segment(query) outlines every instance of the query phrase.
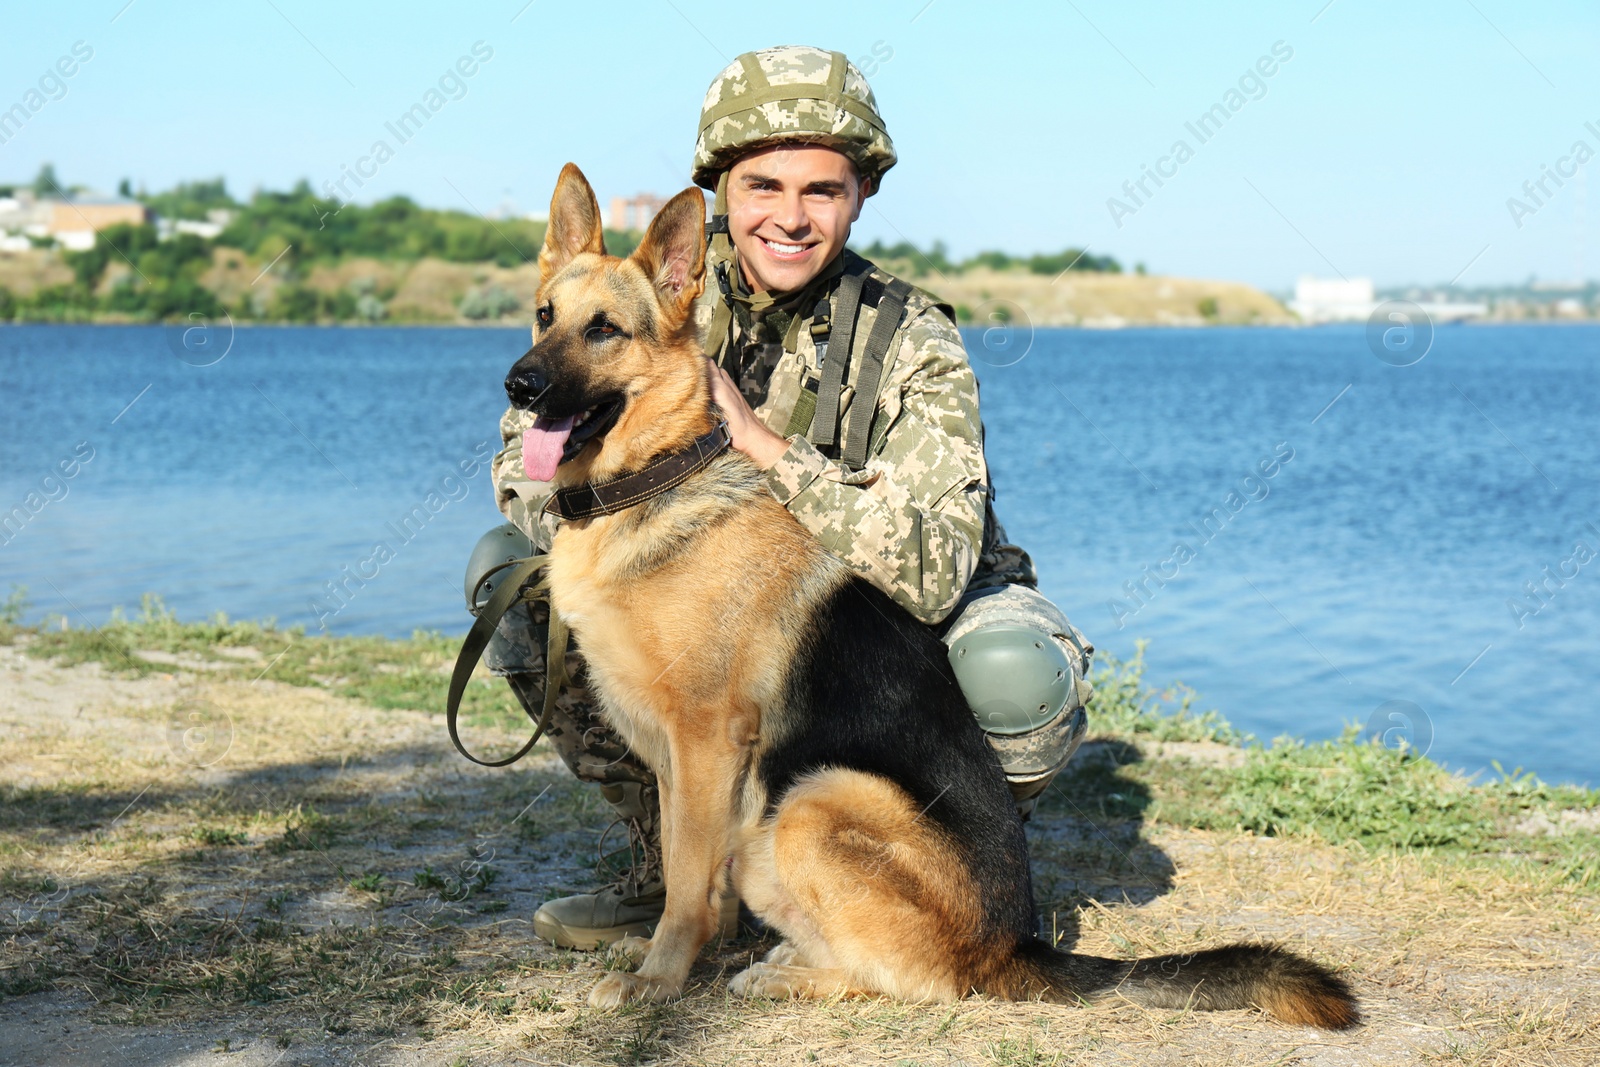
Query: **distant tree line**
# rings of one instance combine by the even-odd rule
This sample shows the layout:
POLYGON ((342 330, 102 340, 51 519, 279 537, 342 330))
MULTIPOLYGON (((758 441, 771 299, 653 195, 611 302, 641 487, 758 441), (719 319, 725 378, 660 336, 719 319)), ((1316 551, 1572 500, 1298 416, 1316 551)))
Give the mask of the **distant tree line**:
POLYGON ((860 254, 875 262, 893 261, 918 277, 933 273, 943 274, 960 273, 973 268, 985 268, 998 271, 1022 269, 1041 275, 1057 275, 1067 270, 1107 273, 1122 273, 1122 267, 1116 259, 1108 255, 1098 256, 1087 254, 1084 250, 1070 247, 1058 253, 1045 253, 1028 256, 1015 256, 999 251, 985 251, 960 261, 952 261, 943 242, 937 240, 929 250, 923 250, 905 240, 889 246, 875 239, 871 244, 859 250, 860 254))

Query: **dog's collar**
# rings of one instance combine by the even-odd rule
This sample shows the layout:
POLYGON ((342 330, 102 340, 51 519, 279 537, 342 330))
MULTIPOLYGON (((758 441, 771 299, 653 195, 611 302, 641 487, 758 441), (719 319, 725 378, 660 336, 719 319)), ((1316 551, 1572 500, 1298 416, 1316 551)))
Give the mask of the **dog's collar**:
POLYGON ((697 437, 685 450, 655 460, 638 472, 602 482, 585 483, 559 490, 548 499, 542 510, 570 521, 614 513, 643 502, 670 490, 707 466, 732 445, 726 421, 721 421, 707 434, 697 437))

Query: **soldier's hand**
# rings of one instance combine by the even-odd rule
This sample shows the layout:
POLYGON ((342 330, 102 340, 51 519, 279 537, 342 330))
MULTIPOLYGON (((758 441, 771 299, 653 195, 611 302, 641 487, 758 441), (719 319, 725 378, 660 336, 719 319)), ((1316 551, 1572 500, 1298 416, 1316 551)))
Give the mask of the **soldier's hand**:
POLYGON ((788 449, 789 441, 766 427, 755 414, 729 375, 711 359, 706 360, 713 402, 720 408, 726 417, 733 448, 748 457, 762 470, 770 469, 788 449))

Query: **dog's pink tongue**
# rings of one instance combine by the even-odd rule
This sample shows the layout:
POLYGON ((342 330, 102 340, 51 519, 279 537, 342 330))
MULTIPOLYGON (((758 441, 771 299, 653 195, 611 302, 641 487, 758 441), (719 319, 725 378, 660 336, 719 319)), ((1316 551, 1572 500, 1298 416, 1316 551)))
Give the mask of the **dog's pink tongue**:
POLYGON ((565 444, 572 430, 576 415, 557 420, 538 416, 533 427, 526 430, 523 436, 522 455, 526 477, 534 481, 547 482, 553 478, 559 465, 565 444))

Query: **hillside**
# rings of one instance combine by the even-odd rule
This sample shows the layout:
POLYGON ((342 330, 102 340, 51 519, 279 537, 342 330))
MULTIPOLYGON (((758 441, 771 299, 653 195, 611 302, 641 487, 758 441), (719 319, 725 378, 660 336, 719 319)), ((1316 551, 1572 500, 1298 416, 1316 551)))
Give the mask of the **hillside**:
MULTIPOLYGON (((209 248, 192 273, 195 283, 238 320, 386 322, 404 324, 519 324, 529 319, 538 281, 537 266, 531 261, 509 266, 494 262, 454 262, 434 256, 404 258, 353 256, 286 266, 232 247, 209 248)), ((1244 283, 1073 270, 1058 279, 1015 268, 1001 270, 974 267, 941 273, 926 272, 913 279, 955 307, 964 324, 985 325, 1014 320, 1040 326, 1195 326, 1211 324, 1288 324, 1296 320, 1278 301, 1244 283)), ((118 293, 134 285, 134 268, 113 256, 93 286, 93 304, 73 296, 74 271, 59 250, 37 249, 0 255, 0 293, 8 293, 18 320, 128 322, 149 321, 151 308, 123 306, 118 293)), ((204 298, 192 310, 215 313, 204 298)), ((13 317, 4 313, 6 298, 0 295, 0 319, 13 317)), ((906 264, 888 261, 889 270, 905 270, 906 264)), ((172 313, 155 317, 182 317, 181 303, 172 313)))
POLYGON ((1079 326, 1095 328, 1130 326, 1195 326, 1221 324, 1280 325, 1298 321, 1277 300, 1244 283, 1157 276, 1072 271, 1056 279, 1017 269, 1000 271, 978 268, 942 277, 926 276, 917 281, 956 307, 958 317, 977 325, 1002 322, 1007 314, 1022 315, 1035 326, 1079 326))
MULTIPOLYGON (((489 218, 466 212, 426 208, 402 196, 363 206, 317 197, 304 181, 288 192, 256 191, 246 202, 232 198, 221 179, 181 184, 162 193, 125 193, 111 205, 121 218, 79 244, 39 221, 77 192, 64 192, 52 173, 41 173, 32 192, 1 186, 6 247, 0 254, 0 321, 149 322, 229 315, 235 322, 345 323, 520 324, 529 320, 537 283, 536 256, 544 236, 544 222, 530 218, 489 218)), ((903 241, 890 247, 874 240, 861 253, 950 301, 964 324, 987 325, 1013 321, 1041 326, 1203 325, 1291 323, 1293 317, 1271 297, 1242 284, 1124 273, 1117 259, 1076 248, 1022 255, 990 250, 953 262, 940 242, 925 250, 903 241)), ((606 243, 612 254, 628 254, 642 237, 637 231, 607 230, 606 243)))

